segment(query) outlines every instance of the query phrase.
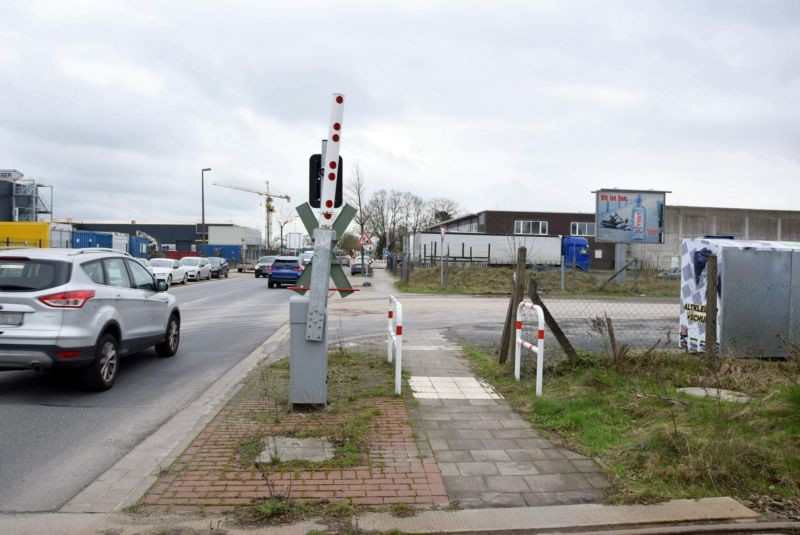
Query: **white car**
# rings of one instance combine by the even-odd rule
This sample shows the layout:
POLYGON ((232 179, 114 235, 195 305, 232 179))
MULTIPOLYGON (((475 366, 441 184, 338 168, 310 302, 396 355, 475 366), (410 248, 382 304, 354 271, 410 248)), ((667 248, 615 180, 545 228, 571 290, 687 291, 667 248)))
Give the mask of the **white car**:
POLYGON ((168 286, 179 283, 185 284, 188 279, 186 268, 177 260, 166 258, 155 258, 150 260, 150 267, 156 279, 166 281, 168 286))
POLYGON ((209 260, 203 257, 199 257, 189 256, 190 257, 185 257, 180 260, 181 265, 185 268, 188 280, 198 281, 204 279, 211 279, 211 266, 209 260))

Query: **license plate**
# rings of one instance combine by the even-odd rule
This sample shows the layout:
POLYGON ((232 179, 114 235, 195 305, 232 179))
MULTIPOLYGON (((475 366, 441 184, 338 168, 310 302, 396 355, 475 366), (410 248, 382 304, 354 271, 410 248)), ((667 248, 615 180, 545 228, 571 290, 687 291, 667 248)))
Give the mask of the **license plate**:
POLYGON ((5 325, 21 325, 23 321, 23 314, 20 312, 0 312, 0 324, 5 325))

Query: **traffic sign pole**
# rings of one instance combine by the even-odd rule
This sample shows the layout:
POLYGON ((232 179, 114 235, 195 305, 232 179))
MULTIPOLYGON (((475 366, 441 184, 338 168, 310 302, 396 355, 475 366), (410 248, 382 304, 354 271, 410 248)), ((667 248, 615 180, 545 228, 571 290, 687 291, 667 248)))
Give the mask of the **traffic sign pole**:
POLYGON ((446 226, 440 225, 441 242, 440 253, 440 287, 443 288, 445 287, 444 258, 444 242, 446 231, 446 226))

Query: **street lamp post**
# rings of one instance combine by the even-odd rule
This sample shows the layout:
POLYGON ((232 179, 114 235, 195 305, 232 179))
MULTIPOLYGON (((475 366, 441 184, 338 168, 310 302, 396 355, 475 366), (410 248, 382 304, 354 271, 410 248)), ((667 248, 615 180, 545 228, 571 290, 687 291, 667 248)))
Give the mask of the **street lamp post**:
POLYGON ((211 168, 205 168, 201 170, 201 227, 202 231, 201 235, 203 238, 203 246, 207 245, 208 238, 207 231, 205 224, 205 213, 204 190, 204 173, 211 170, 211 168))

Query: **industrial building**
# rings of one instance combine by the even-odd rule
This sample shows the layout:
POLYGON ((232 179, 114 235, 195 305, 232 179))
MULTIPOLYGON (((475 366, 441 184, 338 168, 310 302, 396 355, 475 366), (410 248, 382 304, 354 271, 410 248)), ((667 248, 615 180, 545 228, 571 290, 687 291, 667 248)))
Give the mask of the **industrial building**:
MULTIPOLYGON (((642 259, 647 267, 661 269, 678 266, 680 261, 680 244, 683 239, 707 236, 731 236, 737 239, 800 242, 800 211, 678 206, 666 205, 664 244, 630 245, 629 256, 642 259)), ((534 236, 540 235, 559 236, 574 235, 586 237, 590 244, 590 269, 610 269, 614 267, 614 244, 597 242, 595 238, 595 214, 582 212, 482 211, 461 216, 442 223, 448 232, 534 236)), ((438 231, 438 224, 425 230, 438 231)))

